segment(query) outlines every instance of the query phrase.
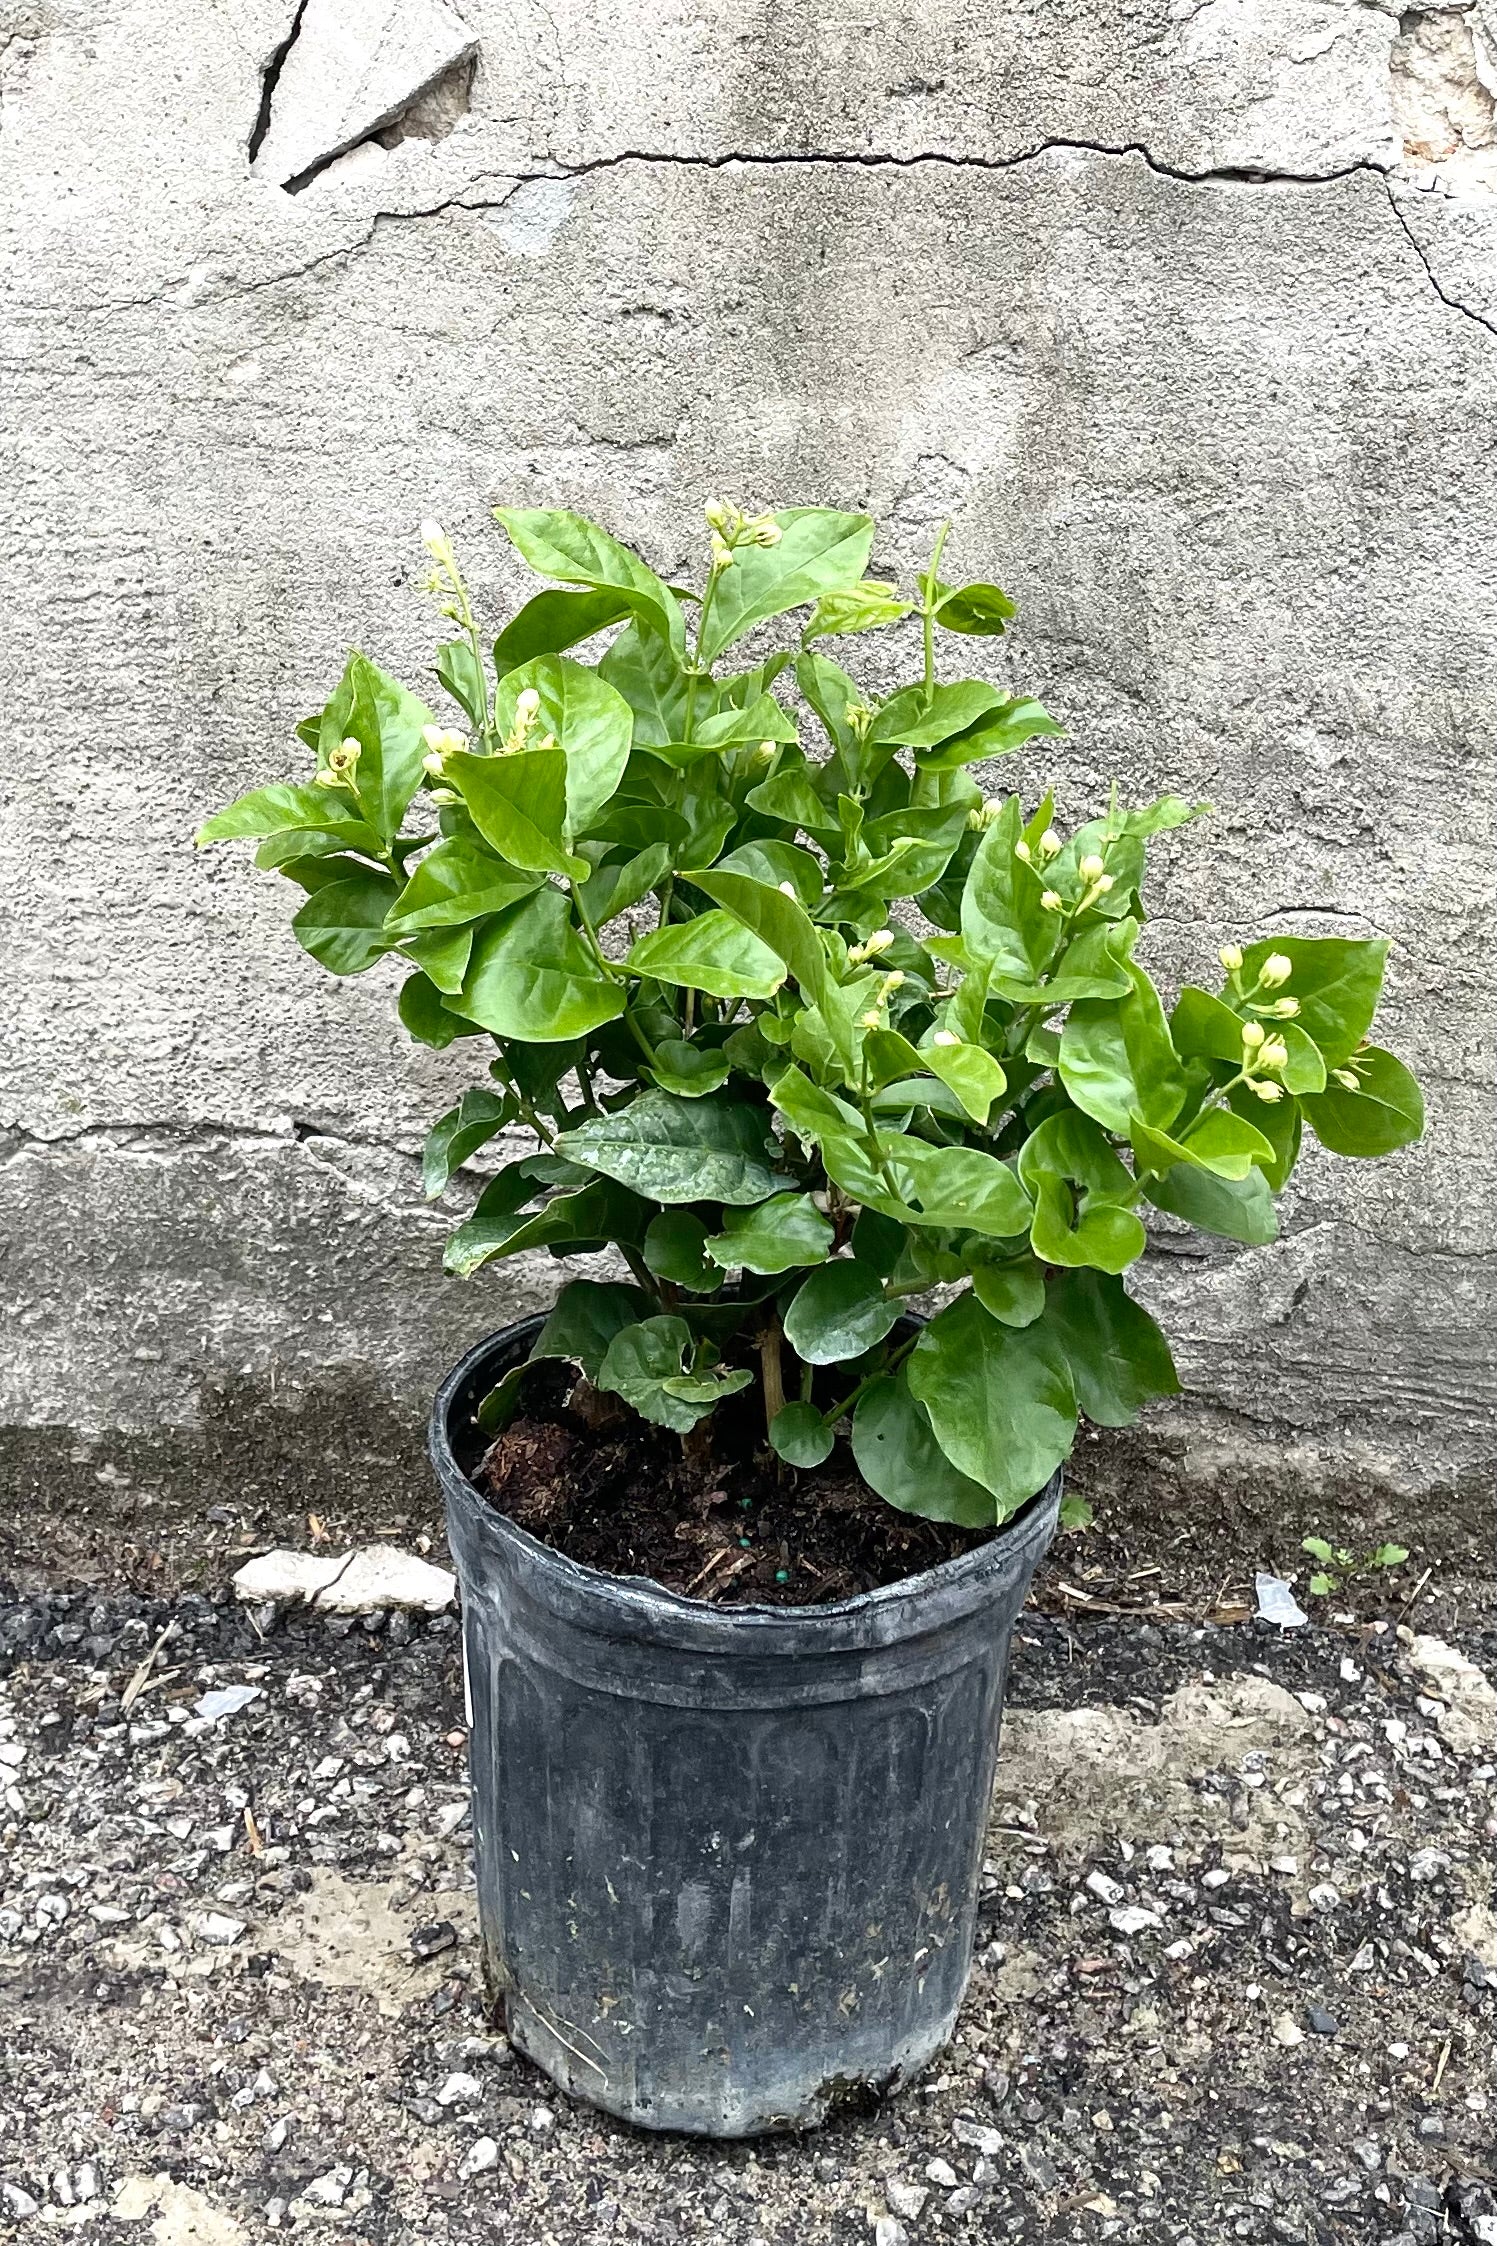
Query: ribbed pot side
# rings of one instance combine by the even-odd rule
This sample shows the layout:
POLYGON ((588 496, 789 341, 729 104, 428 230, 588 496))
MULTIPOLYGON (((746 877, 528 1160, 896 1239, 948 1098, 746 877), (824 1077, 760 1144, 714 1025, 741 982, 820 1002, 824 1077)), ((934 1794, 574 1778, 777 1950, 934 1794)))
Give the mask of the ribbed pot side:
POLYGON ((461 1587, 472 1718, 471 1762, 478 1901, 487 1982, 516 2044, 568 2092, 644 2127, 732 2137, 812 2125, 858 2090, 896 2087, 949 2037, 969 1973, 981 1857, 1011 1631, 1059 1514, 1060 1475, 993 1541, 917 1577, 824 1608, 721 1608, 569 1562, 491 1509, 458 1467, 451 1441, 500 1374, 527 1354, 541 1321, 530 1319, 482 1342, 448 1376, 435 1405, 430 1438, 461 1587))

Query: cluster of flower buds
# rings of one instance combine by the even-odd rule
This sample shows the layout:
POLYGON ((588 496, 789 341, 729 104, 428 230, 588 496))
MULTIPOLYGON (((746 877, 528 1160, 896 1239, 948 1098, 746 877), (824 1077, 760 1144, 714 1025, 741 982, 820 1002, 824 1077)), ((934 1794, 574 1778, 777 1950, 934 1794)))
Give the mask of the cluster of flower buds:
POLYGON ((876 1030, 886 1026, 884 1013, 889 997, 902 986, 906 978, 902 971, 894 970, 883 977, 872 1004, 860 1017, 861 1026, 869 1030, 876 1030))
POLYGON ((982 804, 969 812, 967 823, 969 828, 977 832, 983 832, 997 822, 1002 813, 1003 807, 1002 799, 996 798, 986 798, 982 804))
POLYGON ((873 932, 862 942, 849 948, 848 959, 850 965, 860 965, 885 953, 892 947, 896 939, 893 930, 885 928, 873 932))
POLYGON ((712 567, 716 572, 733 565, 735 548, 742 546, 775 547, 782 537, 781 527, 770 512, 747 518, 731 501, 718 497, 705 502, 704 513, 711 535, 712 567))
POLYGON ((859 701, 851 701, 845 706, 844 715, 848 727, 859 741, 865 740, 872 725, 876 713, 872 707, 859 701))
POLYGON ((532 746, 541 750, 554 749, 557 745, 554 734, 548 731, 536 742, 532 743, 530 738, 538 721, 540 709, 540 695, 535 688, 525 688, 517 695, 513 723, 501 745, 500 754, 514 754, 532 746))
POLYGON ((353 788, 354 775, 361 753, 361 744, 353 737, 347 737, 329 752, 327 763, 315 776, 317 784, 329 788, 353 788))
POLYGON ((1247 1021, 1242 1028, 1242 1066, 1247 1087, 1261 1100, 1268 1104, 1278 1103, 1284 1096, 1284 1086, 1271 1079, 1286 1066, 1289 1058, 1287 1045, 1282 1037, 1270 1035, 1259 1021, 1247 1021))
MULTIPOLYGON (((423 758, 423 770, 431 782, 440 783, 445 775, 445 760, 447 756, 468 751, 470 744, 467 735, 459 731, 428 724, 421 729, 427 752, 423 758)), ((429 801, 439 805, 455 802, 459 799, 454 791, 436 784, 429 790, 429 801)))
POLYGON ((1037 857, 1041 866, 1059 855, 1063 847, 1061 839, 1053 828, 1047 828, 1040 837, 1037 845, 1033 850, 1026 839, 1021 839, 1015 846, 1014 855, 1024 864, 1034 866, 1037 857))
POLYGON ((1101 897, 1109 893, 1114 885, 1114 877, 1106 872, 1104 858, 1092 852, 1079 861, 1078 873, 1086 886, 1079 902, 1078 911, 1085 912, 1101 897))
MULTIPOLYGON (((1293 973, 1293 964, 1286 954, 1270 953, 1264 961, 1253 991, 1280 989, 1293 973)), ((1250 991, 1246 996, 1255 1013, 1273 1020, 1285 1021, 1297 1019, 1301 1009, 1299 998, 1286 994, 1274 999, 1257 1002, 1250 991)), ((1232 984, 1236 987, 1243 965, 1243 952, 1237 944, 1227 944, 1219 950, 1218 957, 1232 984)))
POLYGON ((1331 1078, 1345 1090, 1355 1092, 1362 1089, 1359 1077, 1350 1069, 1338 1067, 1330 1071, 1331 1078))

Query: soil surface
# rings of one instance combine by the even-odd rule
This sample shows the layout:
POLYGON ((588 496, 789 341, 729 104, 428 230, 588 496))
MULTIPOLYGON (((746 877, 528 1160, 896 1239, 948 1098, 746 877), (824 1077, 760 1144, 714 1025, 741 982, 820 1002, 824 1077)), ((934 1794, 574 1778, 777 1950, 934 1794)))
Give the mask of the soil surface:
POLYGON ((542 1365, 526 1383, 526 1407, 474 1467, 474 1482, 494 1505, 532 1535, 578 1562, 618 1575, 646 1577, 668 1589, 719 1604, 818 1605, 899 1581, 986 1541, 986 1536, 901 1513, 866 1488, 844 1440, 818 1470, 798 1471, 782 1465, 764 1443, 757 1402, 738 1410, 733 1398, 702 1429, 702 1446, 608 1407, 608 1402, 558 1368, 542 1365))
MULTIPOLYGON (((1016 1634, 972 1981, 951 2046, 900 2096, 802 2137, 729 2145, 639 2134, 559 2095, 483 2012, 475 1930, 457 1622, 249 1613, 227 1598, 0 1585, 0 2234, 30 2243, 75 2233, 102 2246, 252 2246, 287 2237, 386 2246, 998 2246, 1486 2246, 1497 2218, 1496 1757, 1489 1709, 1461 1710, 1395 1616, 1276 1633, 1262 1623, 1026 1614, 1016 1634), (204 1691, 240 1685, 258 1695, 215 1722, 196 1712, 204 1691)), ((1462 1626, 1464 1653, 1497 1677, 1497 1633, 1462 1626)))

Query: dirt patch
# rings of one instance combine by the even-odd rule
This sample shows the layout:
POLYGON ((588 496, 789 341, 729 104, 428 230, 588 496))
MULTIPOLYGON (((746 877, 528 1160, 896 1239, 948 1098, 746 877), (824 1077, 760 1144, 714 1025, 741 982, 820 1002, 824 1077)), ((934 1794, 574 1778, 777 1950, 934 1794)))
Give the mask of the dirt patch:
POLYGON ((264 1938, 282 1966, 301 1979, 329 1989, 363 1990, 375 1997, 384 2016, 396 2018, 413 1999, 431 1990, 442 1972, 451 1968, 457 1946, 426 1962, 414 1956, 410 1937, 423 1922, 447 1922, 463 1943, 476 1937, 476 1909, 472 1893, 441 1893, 424 1900, 420 1918, 394 1907, 392 1885, 350 1879, 330 1866, 313 1867, 307 1888, 290 1901, 264 1938))
POLYGON ((125 2177, 116 2190, 110 2211, 117 2221, 137 2222, 154 2215, 149 2234, 154 2246, 246 2246, 250 2235, 244 2226, 199 2191, 177 2182, 165 2172, 125 2177))
POLYGON ((615 1574, 645 1577, 671 1590, 721 1604, 818 1605, 902 1580, 984 1542, 985 1536, 902 1514, 867 1489, 843 1441, 822 1468, 803 1472, 781 1466, 765 1443, 758 1404, 731 1400, 687 1442, 663 1429, 597 1408, 605 1403, 557 1368, 543 1367, 527 1382, 526 1409, 492 1445, 473 1470, 476 1484, 496 1507, 534 1535, 578 1562, 615 1574))

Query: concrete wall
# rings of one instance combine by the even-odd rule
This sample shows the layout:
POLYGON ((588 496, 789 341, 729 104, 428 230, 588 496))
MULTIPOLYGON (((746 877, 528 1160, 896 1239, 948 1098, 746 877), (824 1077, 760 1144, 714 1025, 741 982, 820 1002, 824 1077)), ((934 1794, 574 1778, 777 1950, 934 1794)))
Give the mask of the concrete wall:
MULTIPOLYGON (((321 699, 353 639, 420 684, 436 638, 414 525, 444 519, 495 614, 522 589, 489 507, 561 502, 598 515, 670 570, 694 549, 703 495, 870 506, 888 526, 878 559, 909 571, 948 511, 960 567, 1000 578, 1023 602, 1011 669, 1069 723, 1067 742, 1021 761, 1027 790, 1054 771, 1070 811, 1107 784, 1209 794, 1219 815, 1161 852, 1154 956, 1180 972, 1231 933, 1385 931, 1394 937, 1386 1027, 1429 1088, 1427 1144, 1370 1170, 1307 1160, 1273 1251, 1166 1243, 1145 1278, 1180 1336, 1186 1467, 1249 1479, 1270 1459, 1303 1485, 1439 1485, 1493 1452, 1492 781, 1497 613, 1497 163, 1491 2, 1402 18, 1359 0, 909 1, 549 0, 12 0, 0 9, 8 589, 1 624, 9 790, 3 1422, 77 1466, 164 1426, 188 1472, 211 1399, 230 1386, 250 1445, 267 1409, 354 1391, 410 1426, 442 1361, 549 1284, 549 1266, 444 1282, 413 1150, 472 1062, 410 1050, 393 1023, 393 972, 335 983, 294 947, 282 885, 189 842, 203 812, 294 759, 291 723, 321 699)), ((339 1450, 315 1412, 298 1419, 309 1474, 339 1450)))

